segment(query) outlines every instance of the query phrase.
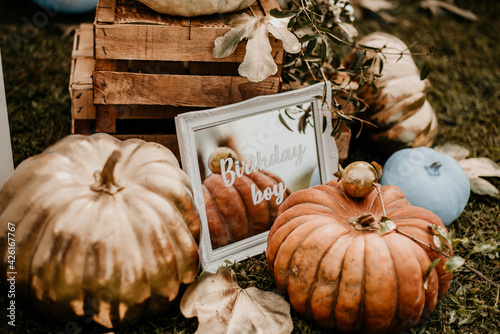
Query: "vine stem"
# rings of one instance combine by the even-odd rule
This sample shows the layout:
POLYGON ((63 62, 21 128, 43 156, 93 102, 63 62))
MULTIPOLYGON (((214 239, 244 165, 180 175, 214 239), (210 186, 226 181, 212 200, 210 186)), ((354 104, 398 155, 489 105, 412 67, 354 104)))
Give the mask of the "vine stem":
MULTIPOLYGON (((424 242, 414 236, 402 231, 395 227, 395 231, 409 238, 413 241, 418 242, 418 243, 427 247, 432 250, 449 259, 452 257, 448 254, 447 254, 436 248, 430 244, 424 242)), ((484 275, 484 274, 477 270, 464 263, 463 266, 466 269, 476 274, 481 277, 485 281, 499 289, 500 289, 500 285, 499 284, 494 282, 484 275)))
MULTIPOLYGON (((407 237, 413 241, 418 243, 424 246, 429 248, 430 250, 434 251, 447 258, 450 259, 452 256, 443 252, 429 243, 427 243, 407 233, 402 231, 395 227, 394 230, 399 233, 407 237)), ((476 269, 471 267, 465 263, 462 266, 466 269, 474 273, 488 283, 492 285, 498 289, 500 289, 500 284, 494 282, 482 273, 476 269)), ((377 191, 381 202, 384 217, 387 217, 382 195, 381 190, 381 185, 375 181, 373 184, 377 191)), ((498 294, 497 299, 498 301, 498 294)))

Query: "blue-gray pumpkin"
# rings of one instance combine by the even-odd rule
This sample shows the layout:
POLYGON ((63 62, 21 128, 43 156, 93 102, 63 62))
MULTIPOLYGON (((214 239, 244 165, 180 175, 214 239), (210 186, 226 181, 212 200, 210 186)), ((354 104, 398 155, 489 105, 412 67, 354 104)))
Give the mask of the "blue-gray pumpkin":
POLYGON ((401 189, 410 203, 415 206, 426 208, 439 216, 445 225, 449 225, 460 216, 468 201, 470 193, 470 185, 468 177, 455 159, 428 147, 419 147, 400 150, 391 155, 384 165, 381 185, 396 185, 401 189))

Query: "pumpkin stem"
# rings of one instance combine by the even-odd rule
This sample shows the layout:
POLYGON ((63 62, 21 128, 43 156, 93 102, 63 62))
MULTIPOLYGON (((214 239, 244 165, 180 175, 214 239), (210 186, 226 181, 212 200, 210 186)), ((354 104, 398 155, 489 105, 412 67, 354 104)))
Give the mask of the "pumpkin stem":
POLYGON ((106 162, 102 170, 103 171, 94 171, 95 183, 91 187, 92 190, 98 192, 106 192, 111 195, 113 195, 124 188, 120 185, 115 178, 114 174, 114 170, 117 163, 121 159, 122 154, 119 150, 115 150, 109 157, 106 162))
POLYGON ((231 149, 227 147, 220 147, 215 149, 213 153, 209 156, 208 165, 209 169, 215 174, 221 174, 221 164, 227 159, 232 159, 230 165, 233 166, 229 169, 234 169, 234 162, 239 161, 237 154, 231 149))
POLYGON ((375 231, 378 229, 377 224, 375 217, 372 213, 365 213, 361 214, 357 215, 359 216, 350 217, 347 219, 347 223, 351 226, 357 231, 364 232, 375 231))
POLYGON ((424 167, 430 176, 439 176, 441 175, 439 170, 442 165, 443 164, 438 161, 434 162, 432 164, 428 166, 424 166, 424 167))

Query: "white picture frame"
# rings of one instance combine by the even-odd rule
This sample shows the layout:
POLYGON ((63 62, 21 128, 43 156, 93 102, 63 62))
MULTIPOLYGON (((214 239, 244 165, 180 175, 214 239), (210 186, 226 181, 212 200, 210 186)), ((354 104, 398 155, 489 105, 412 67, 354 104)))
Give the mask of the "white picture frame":
POLYGON ((1 56, 1 51, 0 53, 0 189, 13 172, 14 168, 11 145, 11 139, 10 134, 8 117, 7 110, 7 106, 5 92, 5 86, 3 76, 3 70, 1 56))
MULTIPOLYGON (((232 263, 260 254, 266 250, 268 230, 222 247, 212 247, 212 245, 203 194, 203 180, 208 174, 205 164, 208 155, 219 145, 218 136, 229 136, 238 149, 242 149, 253 158, 252 152, 263 153, 271 147, 277 152, 281 145, 293 145, 303 148, 305 158, 295 162, 294 168, 290 168, 290 160, 271 166, 287 185, 293 183, 299 189, 309 188, 309 180, 298 180, 288 183, 294 171, 306 178, 311 169, 317 169, 313 173, 319 174, 320 182, 324 183, 334 179, 333 173, 338 170, 338 151, 332 134, 331 109, 331 83, 322 82, 308 87, 273 95, 261 96, 223 107, 185 113, 176 116, 175 120, 182 167, 192 182, 194 200, 199 211, 202 224, 200 246, 200 260, 203 270, 213 272, 228 261, 232 263), (294 110, 298 115, 309 109, 307 130, 299 132, 296 126, 301 118, 289 115, 294 110)), ((296 191, 290 187, 291 191, 296 191)))

